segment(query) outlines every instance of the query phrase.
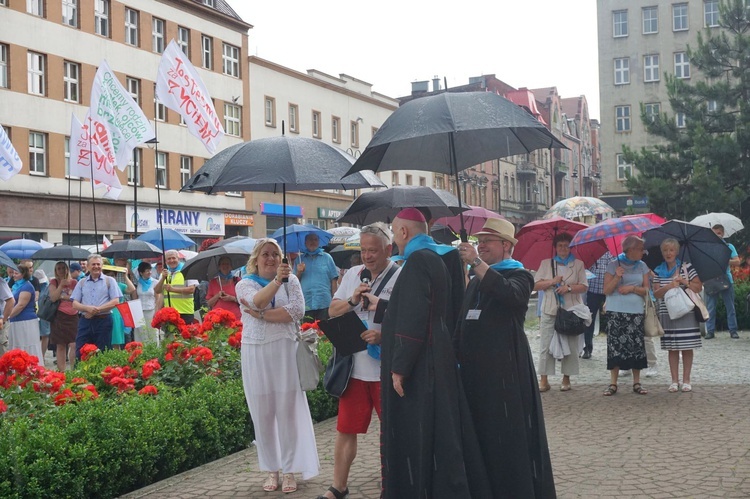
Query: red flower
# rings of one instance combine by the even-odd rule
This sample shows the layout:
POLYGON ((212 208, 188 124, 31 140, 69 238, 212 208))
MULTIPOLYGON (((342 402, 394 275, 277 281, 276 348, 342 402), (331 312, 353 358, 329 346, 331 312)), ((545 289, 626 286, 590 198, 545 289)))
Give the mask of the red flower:
POLYGON ((168 361, 172 361, 174 358, 173 354, 171 352, 167 352, 169 353, 165 354, 165 360, 168 361))
POLYGON ((213 353, 210 348, 204 347, 196 347, 190 350, 189 355, 193 356, 196 362, 206 363, 210 362, 213 358, 213 353))
POLYGON ((78 377, 77 378, 73 378, 71 382, 73 384, 82 384, 86 383, 86 380, 84 378, 78 377))
POLYGON ((158 394, 158 390, 155 386, 151 385, 146 385, 140 390, 138 392, 139 395, 154 395, 154 396, 158 394))
POLYGON ((233 347, 238 349, 241 348, 242 331, 238 331, 229 336, 228 340, 228 344, 233 347))
POLYGON ((94 385, 90 384, 89 384, 85 386, 82 389, 92 394, 89 396, 93 399, 98 398, 99 394, 94 385))
POLYGON ((127 343, 124 347, 126 351, 131 352, 135 351, 136 350, 142 350, 143 348, 143 343, 134 341, 127 343))
POLYGON ((315 322, 309 322, 301 324, 300 329, 302 331, 306 331, 309 329, 313 329, 317 331, 320 331, 319 322, 321 321, 317 320, 313 321, 315 322))
POLYGON ((8 408, 7 404, 1 399, 0 400, 0 413, 4 413, 7 412, 8 408))
POLYGON ((153 374, 156 370, 160 370, 161 366, 157 359, 153 359, 144 363, 142 370, 142 378, 147 381, 153 374))
POLYGON ((153 328, 162 329, 172 331, 174 327, 178 329, 186 324, 176 309, 169 307, 165 307, 158 311, 155 315, 151 324, 153 328))
POLYGON ((76 401, 76 395, 69 389, 65 389, 57 395, 54 399, 54 403, 56 406, 60 406, 64 405, 69 402, 76 401))
POLYGON ((99 352, 98 347, 94 344, 86 344, 81 347, 80 351, 81 359, 85 361, 89 360, 95 353, 99 352))
POLYGON ((207 313, 202 324, 203 330, 207 332, 213 329, 217 325, 230 328, 236 320, 236 318, 233 313, 223 309, 214 309, 207 313))
POLYGON ((15 371, 17 373, 23 373, 33 365, 38 365, 38 358, 29 354, 21 349, 15 349, 7 352, 0 358, 0 372, 7 373, 11 370, 15 371))
POLYGON ((142 349, 134 349, 128 358, 128 362, 132 364, 142 353, 142 349))

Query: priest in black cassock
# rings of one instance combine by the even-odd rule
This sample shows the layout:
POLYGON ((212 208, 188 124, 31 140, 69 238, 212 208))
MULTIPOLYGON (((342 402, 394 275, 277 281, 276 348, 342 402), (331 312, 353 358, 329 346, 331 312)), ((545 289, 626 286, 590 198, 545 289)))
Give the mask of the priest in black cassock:
POLYGON ((452 340, 452 332, 458 318, 464 286, 462 265, 455 248, 438 244, 426 234, 427 228, 424 216, 417 209, 409 208, 400 212, 393 222, 394 241, 398 246, 405 263, 393 290, 382 326, 381 376, 383 497, 387 499, 491 498, 489 483, 482 460, 462 386, 452 340))
POLYGON ((533 275, 511 256, 516 243, 514 226, 506 220, 489 218, 480 232, 475 233, 479 243, 477 248, 467 242, 458 246, 462 260, 473 267, 475 274, 467 288, 456 337, 460 371, 494 498, 555 498, 556 494, 536 373, 532 356, 524 330, 524 321, 534 283, 533 275))

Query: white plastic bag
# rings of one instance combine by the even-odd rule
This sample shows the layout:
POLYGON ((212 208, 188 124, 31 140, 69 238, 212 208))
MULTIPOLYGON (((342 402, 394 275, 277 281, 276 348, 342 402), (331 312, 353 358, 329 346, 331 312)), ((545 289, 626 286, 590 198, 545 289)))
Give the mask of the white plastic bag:
POLYGON ((664 299, 668 312, 668 314, 671 320, 675 320, 680 318, 692 311, 695 305, 685 292, 680 288, 672 288, 665 294, 664 299))

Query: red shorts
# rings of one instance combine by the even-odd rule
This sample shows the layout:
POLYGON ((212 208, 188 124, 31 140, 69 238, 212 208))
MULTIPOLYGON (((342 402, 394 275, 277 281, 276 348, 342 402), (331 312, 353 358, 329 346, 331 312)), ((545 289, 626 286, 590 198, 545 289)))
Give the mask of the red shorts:
POLYGON ((339 400, 337 431, 341 433, 352 434, 362 434, 366 433, 371 421, 372 412, 374 408, 380 418, 381 412, 381 382, 368 382, 357 379, 351 378, 346 389, 339 400))

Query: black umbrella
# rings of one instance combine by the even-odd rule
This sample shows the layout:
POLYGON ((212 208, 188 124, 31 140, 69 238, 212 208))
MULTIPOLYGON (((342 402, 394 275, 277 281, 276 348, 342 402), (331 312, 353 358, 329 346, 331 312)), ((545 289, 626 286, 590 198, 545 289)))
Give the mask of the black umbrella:
POLYGON ((247 250, 237 247, 220 247, 200 252, 199 254, 187 261, 181 271, 186 279, 208 280, 216 277, 218 273, 218 265, 220 260, 225 257, 229 258, 231 261, 232 270, 247 265, 250 254, 247 250))
POLYGON ((131 259, 135 259, 154 258, 162 256, 163 252, 156 246, 148 242, 137 239, 125 239, 113 243, 106 249, 101 252, 101 255, 107 257, 114 259, 124 258, 131 259))
POLYGON ((701 281, 707 281, 714 278, 726 275, 729 260, 731 255, 731 251, 724 241, 715 234, 711 229, 672 219, 659 227, 645 231, 643 235, 648 253, 644 258, 644 262, 653 269, 663 261, 660 245, 665 239, 672 238, 677 240, 680 244, 680 251, 678 257, 681 261, 690 263, 695 269, 701 281))
POLYGON ((65 245, 59 245, 51 247, 40 249, 30 256, 32 260, 36 260, 75 261, 87 259, 91 254, 89 251, 78 247, 65 245))
POLYGON ((18 272, 18 268, 11 258, 7 256, 4 252, 0 251, 0 265, 8 267, 18 272))
POLYGON ((350 260, 352 255, 360 253, 360 250, 356 249, 346 249, 343 245, 339 245, 329 251, 330 256, 332 257, 337 267, 342 268, 350 268, 350 260))
POLYGON ((433 224, 430 230, 430 234, 435 241, 445 244, 451 244, 460 238, 448 227, 444 226, 440 224, 433 224))
POLYGON ((344 214, 337 219, 338 222, 350 223, 364 225, 379 221, 390 223, 395 216, 403 209, 411 207, 426 208, 430 211, 431 218, 451 217, 471 208, 468 204, 460 204, 456 196, 444 190, 421 186, 396 186, 383 190, 379 190, 362 193, 346 210, 344 214))
MULTIPOLYGON (((488 160, 519 154, 525 154, 540 148, 565 148, 564 144, 554 137, 545 126, 522 108, 502 97, 490 92, 472 92, 456 93, 446 92, 441 94, 411 100, 395 111, 378 130, 362 154, 347 173, 365 170, 379 171, 405 169, 430 171, 455 175, 458 186, 458 172, 488 160)), ((462 225, 462 240, 466 240, 462 225)), ((457 196, 460 202, 460 189, 457 196)))

